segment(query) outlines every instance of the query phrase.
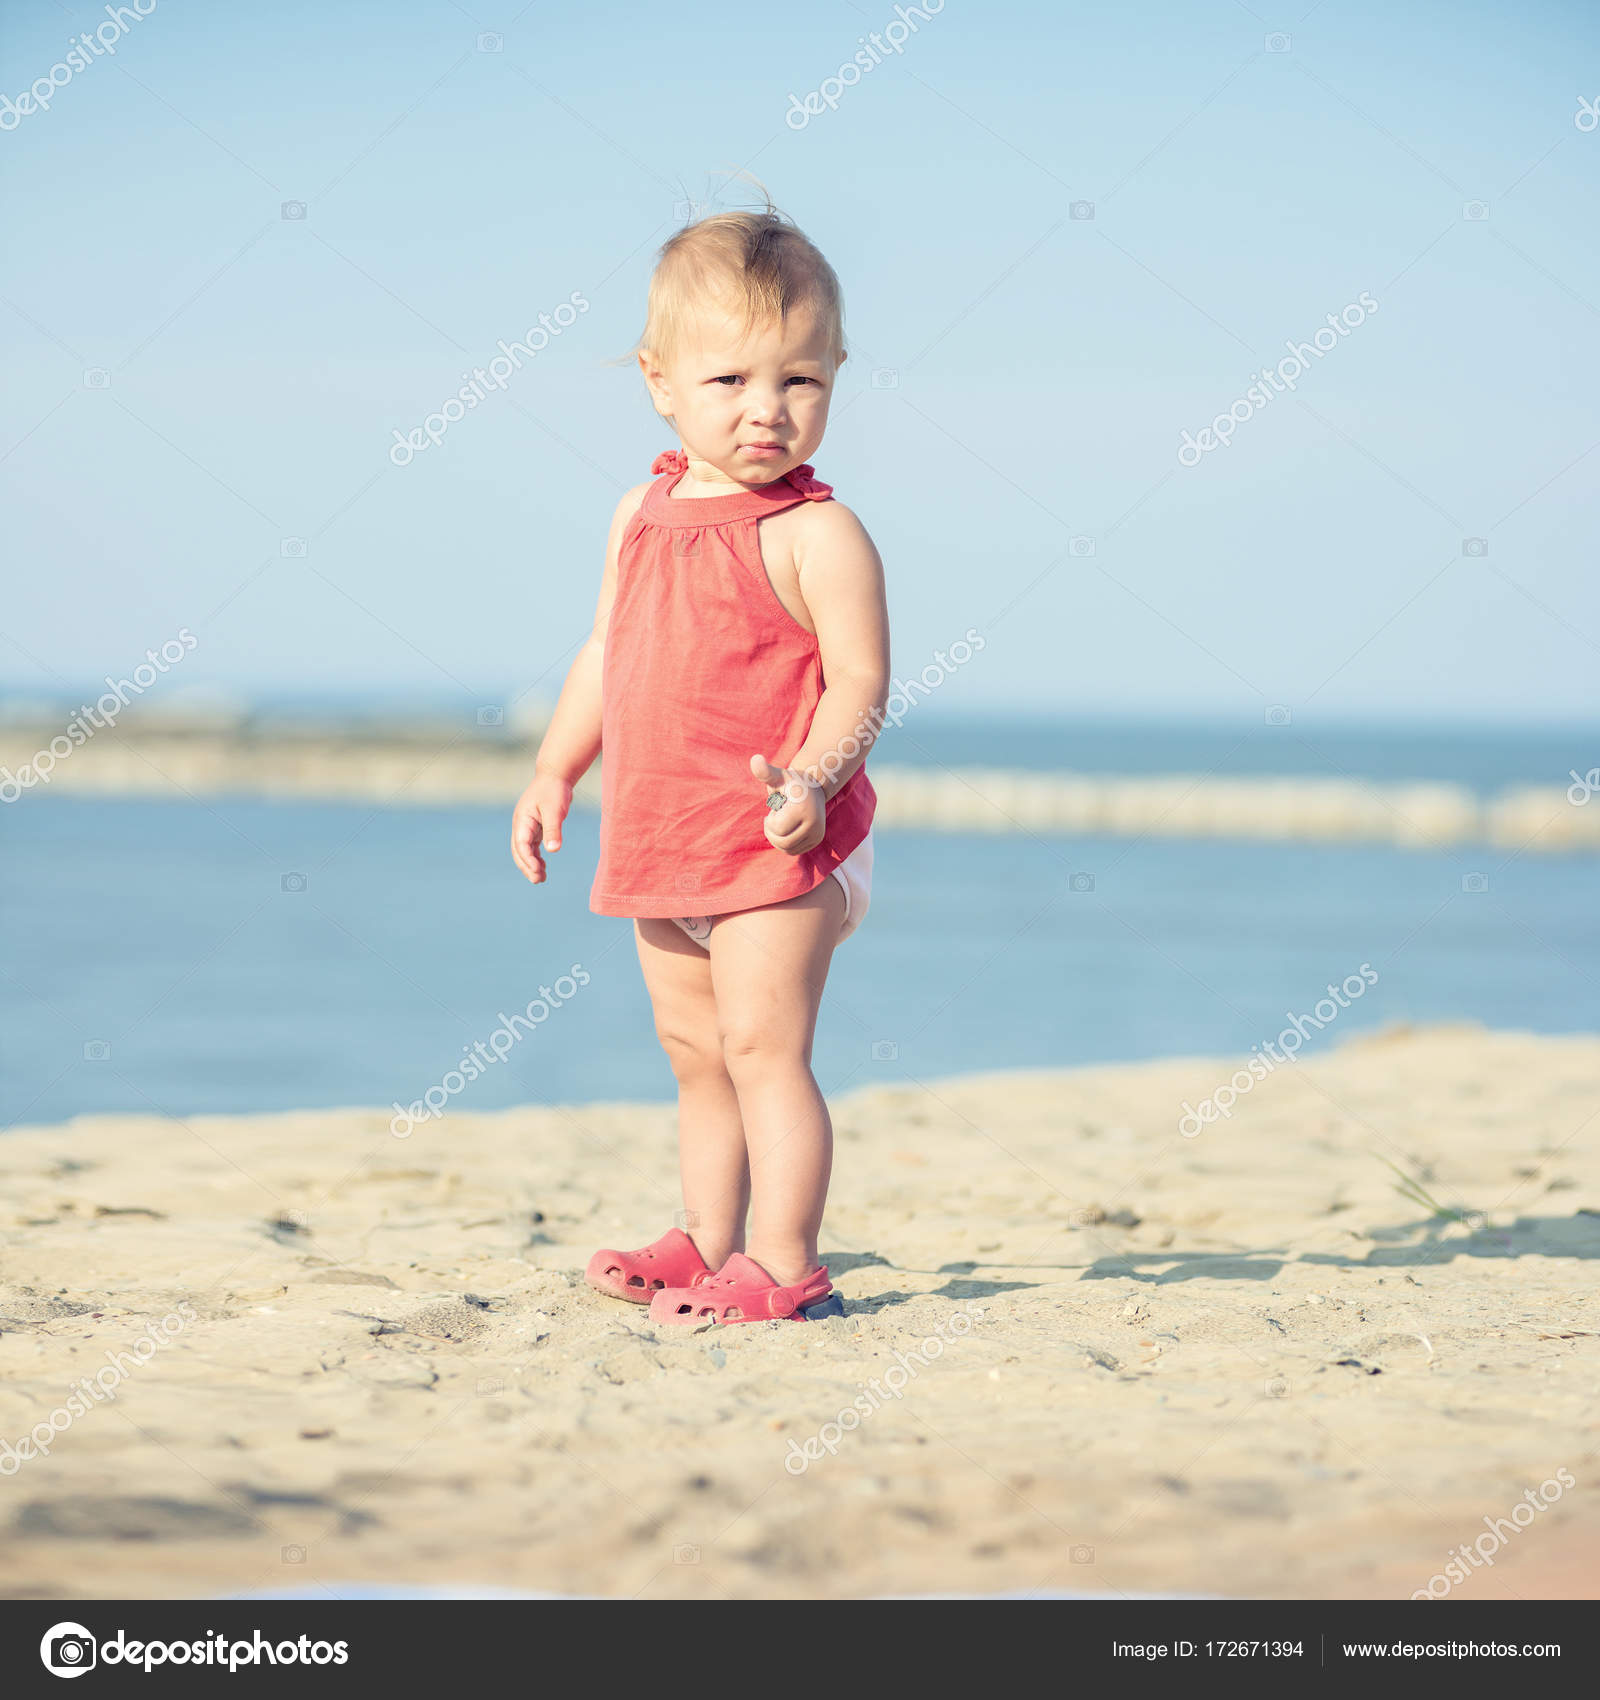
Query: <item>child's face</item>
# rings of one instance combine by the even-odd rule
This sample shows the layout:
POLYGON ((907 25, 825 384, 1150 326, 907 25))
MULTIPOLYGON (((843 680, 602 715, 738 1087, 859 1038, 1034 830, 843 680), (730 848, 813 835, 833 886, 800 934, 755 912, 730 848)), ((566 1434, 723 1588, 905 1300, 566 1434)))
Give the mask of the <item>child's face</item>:
POLYGON ((768 322, 741 339, 739 321, 714 311, 700 315, 668 369, 655 367, 648 350, 640 353, 640 363, 658 411, 671 418, 688 454, 741 485, 765 485, 809 460, 824 436, 835 375, 843 356, 835 354, 827 328, 811 309, 792 311, 786 324, 768 322))

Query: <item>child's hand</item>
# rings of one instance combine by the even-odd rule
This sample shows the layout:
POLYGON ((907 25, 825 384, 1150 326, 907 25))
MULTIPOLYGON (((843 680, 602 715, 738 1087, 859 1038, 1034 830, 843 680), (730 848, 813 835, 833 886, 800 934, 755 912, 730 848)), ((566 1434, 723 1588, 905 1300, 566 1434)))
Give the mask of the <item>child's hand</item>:
POLYGON ((770 844, 788 854, 799 855, 817 846, 824 838, 826 827, 825 800, 821 786, 795 769, 781 769, 769 763, 762 754, 752 756, 750 767, 752 775, 766 786, 769 794, 784 791, 786 798, 780 810, 768 810, 763 829, 770 844))
POLYGON ((514 861, 532 883, 544 883, 546 871, 542 850, 559 851, 562 825, 571 803, 572 786, 563 780, 548 776, 537 776, 520 797, 514 811, 511 846, 514 861))

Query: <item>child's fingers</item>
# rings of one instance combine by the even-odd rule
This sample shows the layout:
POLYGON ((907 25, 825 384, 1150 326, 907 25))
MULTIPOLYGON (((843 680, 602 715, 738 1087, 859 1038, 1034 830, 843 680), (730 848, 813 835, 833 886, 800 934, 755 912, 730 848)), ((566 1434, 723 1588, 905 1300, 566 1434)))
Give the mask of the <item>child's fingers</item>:
POLYGON ((779 768, 768 762, 764 755, 752 755, 750 766, 752 776, 766 785, 769 790, 777 790, 783 787, 789 775, 787 770, 779 768))
POLYGON ((767 762, 760 756, 754 756, 751 763, 752 774, 766 785, 769 793, 769 808, 775 809, 780 815, 792 804, 805 801, 811 786, 806 777, 795 768, 781 768, 767 762), (775 804, 771 799, 780 791, 786 801, 781 805, 775 804))
POLYGON ((780 820, 792 805, 804 803, 815 788, 812 782, 797 769, 789 768, 781 770, 774 769, 780 776, 773 789, 781 789, 786 799, 784 809, 778 813, 780 820))
POLYGON ((768 792, 768 812, 763 822, 763 830, 770 844, 788 854, 796 854, 820 841, 811 809, 805 807, 814 785, 795 768, 781 768, 769 763, 763 755, 754 755, 750 764, 751 775, 766 785, 768 792), (773 801, 782 793, 781 804, 773 801))
POLYGON ((519 868, 531 882, 540 883, 544 877, 544 865, 537 849, 522 845, 514 848, 514 858, 519 868))
POLYGON ((789 783, 784 787, 788 797, 782 807, 768 814, 763 824, 769 843, 788 854, 796 854, 813 847, 823 836, 812 810, 804 807, 810 788, 802 777, 790 770, 789 783))
POLYGON ((796 855, 815 847, 821 841, 823 834, 804 818, 793 828, 786 830, 779 829, 775 823, 782 817, 774 816, 766 825, 766 834, 772 846, 787 854, 796 855))
POLYGON ((806 813, 795 800, 786 798, 781 805, 774 807, 770 800, 763 824, 768 840, 781 848, 788 839, 793 838, 806 824, 806 813))
POLYGON ((541 829, 537 813, 531 810, 518 811, 514 818, 511 845, 514 861, 528 879, 536 883, 542 881, 545 873, 543 861, 539 848, 541 829))

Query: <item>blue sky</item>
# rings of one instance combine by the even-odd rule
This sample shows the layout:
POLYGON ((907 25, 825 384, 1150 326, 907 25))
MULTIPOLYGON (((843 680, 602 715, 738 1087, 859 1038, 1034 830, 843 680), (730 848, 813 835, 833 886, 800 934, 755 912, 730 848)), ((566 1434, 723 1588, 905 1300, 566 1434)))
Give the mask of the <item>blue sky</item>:
MULTIPOLYGON (((784 115, 896 16, 873 1, 739 14, 715 5, 500 9, 446 3, 158 4, 0 139, 3 211, 13 239, 0 313, 9 396, 0 441, 10 572, 0 631, 0 688, 54 697, 128 669, 184 626, 200 641, 159 692, 368 694, 470 705, 552 694, 590 619, 609 511, 670 439, 628 366, 654 252, 692 201, 741 204, 728 172, 748 168, 830 256, 844 283, 851 350, 817 469, 865 519, 887 561, 897 668, 914 672, 971 626, 988 638, 941 708, 1240 718, 1289 704, 1299 719, 1592 719, 1600 618, 1592 558, 1600 508, 1600 132, 1578 129, 1579 98, 1600 99, 1600 16, 1589 4, 1242 4, 946 5, 801 130, 784 115), (403 469, 386 452, 507 341, 578 291, 590 309, 511 381, 403 469), (1362 291, 1379 309, 1192 468, 1177 449, 1362 291)), ((0 23, 0 92, 16 99, 104 10, 11 0, 0 23)))

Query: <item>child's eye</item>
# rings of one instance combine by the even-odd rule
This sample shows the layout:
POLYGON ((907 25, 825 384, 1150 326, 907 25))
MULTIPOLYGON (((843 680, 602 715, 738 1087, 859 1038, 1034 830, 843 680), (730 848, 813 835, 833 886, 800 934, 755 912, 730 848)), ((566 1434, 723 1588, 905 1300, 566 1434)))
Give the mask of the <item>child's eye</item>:
MULTIPOLYGON (((740 384, 744 381, 741 376, 733 374, 718 375, 710 381, 715 384, 724 385, 733 385, 740 384)), ((811 385, 820 385, 818 380, 804 375, 795 375, 785 380, 786 385, 790 384, 811 385)))

